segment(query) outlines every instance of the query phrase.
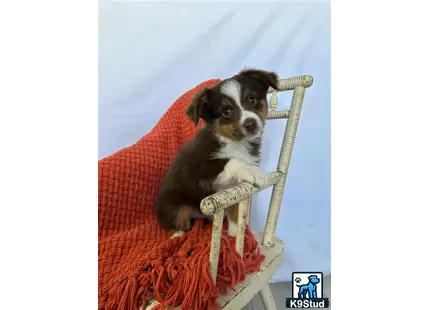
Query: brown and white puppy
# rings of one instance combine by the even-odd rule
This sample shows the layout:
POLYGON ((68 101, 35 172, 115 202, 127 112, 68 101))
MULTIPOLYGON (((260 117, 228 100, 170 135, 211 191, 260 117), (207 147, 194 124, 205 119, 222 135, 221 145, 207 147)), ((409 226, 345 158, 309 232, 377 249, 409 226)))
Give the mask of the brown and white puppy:
MULTIPOLYGON (((186 112, 196 125, 200 119, 204 119, 205 125, 191 141, 184 145, 178 153, 167 173, 161 185, 155 204, 155 209, 158 220, 162 227, 173 232, 175 236, 181 235, 192 227, 193 219, 205 217, 200 210, 200 203, 202 199, 218 191, 229 188, 245 181, 261 188, 267 184, 266 174, 259 169, 261 140, 268 112, 267 93, 269 86, 276 89, 278 77, 276 73, 259 70, 247 69, 232 77, 222 81, 213 87, 204 89, 196 96, 186 112)), ((228 224, 228 235, 236 236, 238 211, 237 205, 227 209, 228 224)))

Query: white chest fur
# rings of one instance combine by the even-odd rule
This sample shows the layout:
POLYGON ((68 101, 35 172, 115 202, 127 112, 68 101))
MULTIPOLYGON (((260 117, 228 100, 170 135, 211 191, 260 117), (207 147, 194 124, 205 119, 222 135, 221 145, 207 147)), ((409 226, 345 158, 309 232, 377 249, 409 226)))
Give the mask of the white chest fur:
POLYGON ((215 155, 215 158, 226 159, 236 159, 242 162, 247 165, 252 166, 258 166, 259 157, 251 155, 250 152, 252 148, 251 144, 247 141, 233 141, 220 137, 220 141, 224 143, 223 145, 215 155))
POLYGON ((259 157, 250 154, 251 146, 249 142, 245 141, 236 142, 220 138, 223 145, 220 149, 214 156, 216 158, 225 159, 229 159, 222 172, 219 174, 214 183, 215 187, 219 190, 225 189, 236 185, 239 183, 246 181, 252 184, 259 185, 264 185, 266 181, 266 176, 260 169, 258 166, 259 157))

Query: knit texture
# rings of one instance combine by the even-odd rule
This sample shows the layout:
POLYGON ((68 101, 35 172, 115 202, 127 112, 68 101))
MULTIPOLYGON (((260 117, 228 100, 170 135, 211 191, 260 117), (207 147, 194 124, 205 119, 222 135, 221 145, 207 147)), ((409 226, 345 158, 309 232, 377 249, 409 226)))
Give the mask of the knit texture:
POLYGON ((258 271, 264 257, 260 252, 257 242, 247 226, 246 232, 243 257, 235 250, 235 238, 227 236, 223 231, 216 286, 209 272, 209 258, 212 223, 206 220, 197 220, 191 231, 180 237, 170 239, 168 234, 158 225, 153 208, 154 200, 161 182, 179 148, 194 136, 202 125, 201 121, 197 127, 185 116, 185 111, 195 94, 203 88, 216 84, 220 80, 209 80, 188 91, 173 104, 152 130, 135 144, 99 161, 99 309, 136 310, 147 305, 146 299, 155 299, 161 303, 156 309, 162 309, 168 306, 181 306, 181 309, 217 309, 216 296, 242 281, 249 272, 258 271))

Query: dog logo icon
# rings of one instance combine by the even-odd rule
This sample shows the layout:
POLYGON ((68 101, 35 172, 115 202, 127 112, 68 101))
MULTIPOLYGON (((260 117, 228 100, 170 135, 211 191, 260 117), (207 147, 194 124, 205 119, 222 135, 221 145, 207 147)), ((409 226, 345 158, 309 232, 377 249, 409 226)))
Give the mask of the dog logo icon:
MULTIPOLYGON (((316 275, 312 275, 308 276, 308 283, 299 285, 300 284, 296 284, 297 287, 299 287, 298 298, 309 298, 313 299, 317 298, 321 298, 321 296, 318 296, 317 291, 317 284, 320 283, 320 278, 316 275)), ((298 277, 295 279, 296 283, 300 283, 302 279, 298 277)))
POLYGON ((292 272, 292 297, 286 297, 286 308, 329 308, 329 299, 323 296, 323 276, 322 272, 292 272))

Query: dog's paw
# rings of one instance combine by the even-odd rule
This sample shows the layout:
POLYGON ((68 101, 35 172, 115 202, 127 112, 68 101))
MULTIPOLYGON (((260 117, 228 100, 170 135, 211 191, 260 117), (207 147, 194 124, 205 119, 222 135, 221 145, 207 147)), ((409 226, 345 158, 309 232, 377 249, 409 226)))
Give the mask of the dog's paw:
POLYGON ((183 236, 185 233, 184 231, 180 230, 179 230, 175 232, 171 235, 170 239, 173 239, 174 238, 183 236))
POLYGON ((256 166, 248 166, 241 177, 239 181, 239 182, 243 182, 245 181, 250 183, 257 187, 262 188, 267 187, 268 181, 267 175, 258 167, 256 166))

